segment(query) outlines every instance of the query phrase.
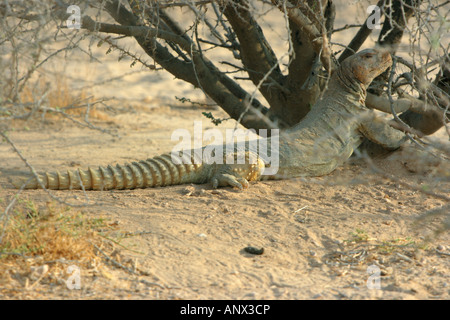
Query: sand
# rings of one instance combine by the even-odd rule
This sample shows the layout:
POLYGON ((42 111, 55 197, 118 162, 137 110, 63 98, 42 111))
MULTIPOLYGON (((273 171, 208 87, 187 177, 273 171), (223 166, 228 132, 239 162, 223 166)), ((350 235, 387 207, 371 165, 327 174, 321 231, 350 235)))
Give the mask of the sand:
MULTIPOLYGON (((81 268, 81 289, 69 290, 65 284, 68 274, 59 276, 58 281, 40 281, 28 291, 22 281, 13 276, 0 297, 16 299, 274 299, 450 299, 449 274, 449 234, 433 237, 433 231, 442 226, 442 217, 427 219, 425 223, 417 225, 417 218, 428 211, 448 204, 440 195, 449 196, 448 163, 438 163, 428 154, 423 155, 414 145, 407 144, 402 150, 373 160, 373 165, 362 159, 352 159, 332 173, 324 177, 252 183, 247 190, 241 191, 232 188, 212 189, 210 185, 184 185, 150 189, 90 192, 74 191, 52 191, 53 195, 68 202, 83 203, 86 199, 97 204, 81 209, 87 216, 104 218, 117 224, 116 233, 109 235, 121 243, 109 257, 134 272, 105 261, 101 267, 81 268), (265 249, 262 255, 249 254, 243 249, 249 246, 265 249), (132 233, 131 237, 120 238, 120 232, 132 233), (427 190, 438 195, 426 194, 420 190, 427 190), (374 167, 380 169, 383 174, 373 171, 374 167)), ((215 107, 206 108, 177 101, 174 96, 205 102, 202 93, 162 72, 129 69, 130 61, 117 62, 117 55, 102 55, 107 48, 95 48, 94 52, 103 63, 88 63, 86 59, 66 59, 63 66, 55 64, 54 71, 71 77, 69 83, 71 88, 89 87, 88 92, 97 98, 106 97, 112 109, 100 108, 92 123, 119 136, 114 136, 77 125, 57 117, 14 123, 9 136, 36 170, 74 168, 135 161, 170 151, 177 142, 171 140, 172 131, 182 128, 193 132, 193 121, 202 121, 204 130, 215 127, 200 113, 211 112, 218 118, 227 118, 226 114, 215 107), (98 85, 93 84, 125 74, 123 78, 98 85)), ((0 145, 0 212, 16 193, 6 177, 28 170, 9 145, 3 140, 0 145)), ((42 205, 51 200, 44 190, 29 190, 22 193, 20 197, 42 205)), ((432 137, 448 143, 444 129, 432 137)), ((230 120, 221 125, 219 129, 233 128, 235 123, 230 120)))

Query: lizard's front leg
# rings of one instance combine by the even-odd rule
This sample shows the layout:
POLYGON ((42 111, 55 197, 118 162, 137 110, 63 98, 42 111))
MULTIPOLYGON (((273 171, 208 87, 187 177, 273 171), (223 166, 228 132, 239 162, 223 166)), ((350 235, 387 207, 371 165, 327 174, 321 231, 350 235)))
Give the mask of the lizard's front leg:
POLYGON ((240 153, 236 152, 224 156, 224 160, 223 164, 212 164, 213 168, 211 180, 213 188, 216 188, 226 186, 236 187, 240 189, 248 188, 249 181, 256 181, 260 179, 264 171, 265 165, 264 161, 259 157, 253 153, 248 151, 244 153, 245 162, 240 164, 238 160, 240 153))
POLYGON ((374 118, 369 121, 363 122, 359 129, 362 134, 371 141, 376 143, 380 145, 384 148, 388 150, 394 150, 400 147, 404 142, 408 140, 407 136, 401 131, 393 128, 388 124, 381 119, 374 118))

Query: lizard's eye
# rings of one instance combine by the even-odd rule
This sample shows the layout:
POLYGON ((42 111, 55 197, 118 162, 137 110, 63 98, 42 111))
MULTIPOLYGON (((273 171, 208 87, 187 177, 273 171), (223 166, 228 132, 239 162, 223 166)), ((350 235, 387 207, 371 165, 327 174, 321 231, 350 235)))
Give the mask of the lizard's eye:
POLYGON ((367 53, 369 54, 365 54, 363 57, 366 59, 368 59, 374 56, 374 54, 373 54, 367 53))

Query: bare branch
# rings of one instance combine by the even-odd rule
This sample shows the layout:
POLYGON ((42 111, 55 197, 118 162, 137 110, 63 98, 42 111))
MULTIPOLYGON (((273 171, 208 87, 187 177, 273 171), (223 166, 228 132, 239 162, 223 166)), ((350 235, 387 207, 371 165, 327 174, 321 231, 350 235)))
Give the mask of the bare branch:
POLYGON ((378 43, 382 46, 391 48, 391 53, 395 53, 396 50, 401 40, 409 18, 413 15, 415 11, 414 8, 418 8, 422 0, 404 0, 400 1, 394 1, 391 6, 387 7, 385 14, 386 18, 383 24, 383 26, 378 39, 378 43))
MULTIPOLYGON (((401 113, 410 110, 417 113, 422 114, 427 114, 436 113, 436 115, 441 115, 443 112, 433 105, 418 99, 406 94, 405 93, 403 98, 399 98, 394 101, 393 106, 396 113, 401 113)), ((367 108, 375 109, 387 113, 391 113, 391 109, 389 101, 386 97, 376 95, 371 93, 367 93, 366 104, 367 108)))
MULTIPOLYGON (((41 188, 53 199, 63 204, 73 207, 85 207, 90 206, 102 204, 98 202, 91 203, 86 194, 86 203, 79 204, 77 203, 70 203, 52 194, 45 186, 40 179, 38 174, 34 168, 22 154, 16 146, 12 140, 10 140, 6 133, 0 131, 0 134, 13 149, 15 152, 30 170, 32 174, 32 178, 36 180, 41 188)), ((26 186, 26 181, 20 188, 21 190, 26 186)))
MULTIPOLYGON (((233 3, 229 3, 222 8, 240 42, 240 51, 242 61, 251 78, 255 85, 259 83, 264 75, 275 66, 273 70, 270 74, 271 78, 282 85, 284 78, 278 65, 278 60, 274 52, 265 38, 261 28, 253 18, 249 10, 247 1, 239 0, 234 0, 233 3)), ((262 89, 266 99, 270 99, 270 93, 263 84, 262 89)))
MULTIPOLYGON (((298 26, 305 34, 315 51, 320 57, 322 64, 326 70, 330 73, 332 73, 335 67, 331 57, 331 49, 328 43, 326 30, 321 30, 319 31, 312 21, 298 8, 294 6, 288 6, 286 10, 290 20, 298 26)), ((274 1, 278 6, 280 10, 284 10, 282 5, 278 1, 274 0, 274 1)))
MULTIPOLYGON (((367 18, 363 25, 360 28, 357 33, 353 38, 346 48, 339 57, 339 62, 343 61, 348 57, 352 55, 358 51, 368 37, 372 32, 372 29, 368 27, 367 23, 369 18, 367 18)), ((377 4, 377 5, 380 9, 384 8, 384 7, 386 0, 379 0, 377 4)), ((370 17, 373 13, 373 12, 368 16, 370 17)), ((380 11, 383 12, 383 10, 380 11)))
MULTIPOLYGON (((271 126, 263 119, 258 115, 253 113, 252 109, 259 109, 258 113, 264 113, 268 111, 258 100, 252 99, 248 113, 246 111, 249 106, 247 97, 251 96, 235 82, 221 72, 205 57, 201 55, 192 42, 188 54, 191 56, 192 62, 185 62, 175 58, 168 50, 156 41, 149 40, 147 37, 139 36, 135 36, 135 38, 148 55, 154 58, 156 62, 173 75, 203 89, 206 94, 217 103, 235 120, 240 119, 243 112, 247 113, 242 120, 242 124, 249 128, 270 128, 271 126)), ((112 16, 118 23, 132 26, 137 25, 137 18, 124 7, 117 0, 113 0, 107 3, 105 7, 112 16)))

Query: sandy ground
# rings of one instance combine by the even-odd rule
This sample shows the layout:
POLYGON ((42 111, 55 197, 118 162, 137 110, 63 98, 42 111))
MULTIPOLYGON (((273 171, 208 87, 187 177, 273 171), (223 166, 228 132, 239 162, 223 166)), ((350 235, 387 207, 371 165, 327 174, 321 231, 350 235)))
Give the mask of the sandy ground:
MULTIPOLYGON (((374 160, 374 165, 392 178, 376 173, 364 160, 352 159, 328 176, 312 179, 298 179, 254 183, 244 192, 229 188, 213 190, 210 185, 186 185, 152 189, 96 192, 68 191, 53 191, 53 195, 67 201, 83 202, 87 198, 98 205, 82 208, 89 216, 106 218, 118 222, 118 230, 135 235, 121 240, 114 259, 133 270, 133 274, 111 264, 105 264, 103 271, 94 273, 89 268, 81 270, 81 290, 69 290, 64 283, 36 283, 32 290, 24 290, 22 282, 12 279, 4 298, 59 299, 70 298, 93 299, 416 299, 449 299, 450 237, 446 233, 435 239, 432 231, 442 225, 442 218, 435 217, 416 227, 416 218, 428 211, 446 205, 445 200, 419 191, 423 189, 449 196, 448 163, 436 163, 430 156, 420 157, 417 149, 408 145, 399 152, 374 160), (369 265, 380 272, 379 289, 369 289, 368 284, 374 279, 368 271, 369 265), (265 249, 262 255, 247 254, 244 248, 250 246, 265 249)), ((9 136, 36 170, 71 168, 129 162, 170 151, 176 143, 170 139, 173 130, 181 128, 193 131, 193 120, 201 120, 205 130, 214 126, 201 115, 202 111, 213 112, 216 117, 227 117, 220 111, 178 103, 173 96, 202 100, 201 93, 163 73, 138 72, 101 85, 93 86, 103 80, 130 73, 129 62, 117 63, 117 57, 103 56, 105 50, 93 52, 102 58, 103 64, 88 63, 82 59, 65 61, 63 73, 70 74, 72 87, 90 86, 93 96, 115 98, 107 103, 115 108, 101 111, 104 119, 93 119, 98 126, 117 133, 118 137, 74 125, 70 121, 52 118, 47 120, 16 123, 9 136)), ((27 170, 8 144, 0 142, 0 207, 2 212, 16 192, 6 178, 27 170)), ((42 189, 22 192, 21 197, 40 204, 49 201, 49 196, 42 189)), ((235 127, 233 122, 227 121, 220 129, 235 127)), ((436 136, 445 142, 445 133, 441 130, 436 136)))
MULTIPOLYGON (((121 242, 121 260, 131 259, 138 272, 134 276, 121 269, 112 267, 107 278, 82 273, 82 290, 68 290, 64 284, 55 287, 42 284, 36 291, 24 293, 25 297, 58 298, 120 298, 203 299, 358 299, 377 298, 414 299, 449 299, 448 273, 449 267, 448 234, 426 242, 425 238, 442 223, 438 217, 417 228, 412 227, 416 218, 426 211, 444 205, 444 201, 409 188, 403 184, 425 186, 448 195, 450 183, 422 173, 412 173, 404 165, 410 158, 405 149, 401 152, 375 161, 375 165, 387 173, 395 175, 397 181, 385 179, 373 173, 363 160, 351 161, 328 176, 314 179, 261 182, 255 183, 243 192, 228 188, 214 190, 208 185, 186 185, 151 189, 101 192, 86 192, 89 199, 101 205, 83 208, 89 215, 119 222, 119 230, 138 234, 121 242), (367 288, 368 277, 367 268, 371 265, 377 265, 382 273, 379 291, 367 288), (252 255, 243 250, 247 245, 265 249, 263 255, 252 255), (399 246, 388 254, 379 245, 387 241, 399 246), (369 241, 355 241, 355 234, 367 234, 369 241), (438 247, 448 254, 437 253, 438 247)), ((113 121, 103 127, 116 129, 122 135, 121 139, 56 121, 45 125, 29 123, 29 130, 17 130, 9 135, 36 169, 83 167, 142 159, 170 149, 176 142, 170 140, 171 130, 178 128, 192 128, 192 119, 198 119, 199 109, 180 106, 149 109, 133 108, 111 117, 113 121)), ((15 193, 5 179, 8 174, 25 170, 24 165, 4 142, 0 146, 1 184, 0 199, 10 199, 15 193)), ((82 201, 85 196, 82 191, 55 191, 54 195, 68 201, 82 201)), ((21 196, 41 204, 50 199, 43 190, 30 190, 21 196)), ((204 119, 204 129, 212 126, 204 119)), ((442 167, 429 166, 431 172, 442 167)))

